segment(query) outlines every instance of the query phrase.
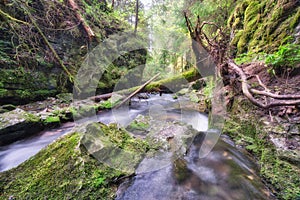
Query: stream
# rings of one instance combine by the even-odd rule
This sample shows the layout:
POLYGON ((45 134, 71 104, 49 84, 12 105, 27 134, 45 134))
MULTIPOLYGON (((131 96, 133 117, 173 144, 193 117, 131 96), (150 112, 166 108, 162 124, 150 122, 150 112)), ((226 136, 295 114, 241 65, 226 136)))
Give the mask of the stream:
MULTIPOLYGON (((174 200, 179 199, 194 200, 217 200, 221 199, 230 200, 235 199, 239 200, 244 199, 274 199, 269 191, 258 176, 258 170, 256 164, 251 161, 247 155, 242 154, 228 137, 222 136, 207 157, 199 158, 199 149, 204 138, 199 133, 194 139, 187 154, 162 167, 148 171, 143 171, 139 172, 139 166, 134 177, 126 180, 119 186, 116 199, 119 200, 174 200)), ((191 125, 195 129, 200 132, 208 129, 208 117, 194 110, 187 109, 180 109, 182 101, 173 99, 171 94, 163 94, 162 96, 156 95, 152 95, 150 99, 144 100, 133 99, 130 108, 116 112, 115 110, 101 112, 97 116, 97 120, 105 124, 116 122, 124 126, 128 125, 137 115, 149 115, 153 117, 165 116, 161 121, 181 121, 191 125)), ((37 153, 47 145, 63 135, 71 131, 75 124, 70 122, 65 124, 58 128, 50 130, 46 130, 35 136, 22 140, 16 142, 9 145, 0 147, 0 172, 5 171, 17 166, 37 153)), ((147 160, 143 160, 141 164, 147 164, 147 160)))

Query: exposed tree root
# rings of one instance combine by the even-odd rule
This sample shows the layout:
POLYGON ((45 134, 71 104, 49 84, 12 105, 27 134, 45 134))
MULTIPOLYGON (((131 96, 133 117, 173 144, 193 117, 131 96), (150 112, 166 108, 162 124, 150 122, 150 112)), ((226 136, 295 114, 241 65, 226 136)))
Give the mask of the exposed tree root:
POLYGON ((184 13, 186 24, 193 42, 193 49, 196 59, 201 59, 199 55, 203 55, 202 54, 203 49, 207 51, 209 55, 213 57, 215 62, 218 67, 217 75, 222 76, 222 71, 227 72, 229 67, 230 68, 241 77, 242 90, 243 94, 255 105, 261 108, 267 109, 278 106, 289 106, 300 105, 300 95, 284 94, 281 95, 270 92, 266 85, 261 81, 258 75, 255 75, 259 84, 265 90, 258 90, 250 87, 248 83, 246 74, 244 72, 233 60, 228 58, 226 54, 227 49, 228 37, 224 34, 223 30, 214 23, 205 21, 201 23, 200 18, 197 19, 197 23, 194 28, 186 13, 184 13), (218 36, 211 38, 202 30, 205 25, 215 26, 218 31, 218 36), (263 97, 262 99, 254 98, 255 94, 263 97))
MULTIPOLYGON (((228 66, 230 67, 240 76, 242 85, 242 91, 245 96, 255 105, 259 107, 267 109, 273 107, 279 106, 283 106, 300 105, 300 95, 279 95, 266 91, 262 91, 254 89, 249 89, 249 87, 246 76, 242 69, 235 64, 234 61, 229 59, 228 62, 228 66), (253 94, 266 96, 271 98, 268 103, 263 103, 259 100, 254 98, 253 94)), ((262 81, 259 81, 261 85, 262 85, 262 81)))

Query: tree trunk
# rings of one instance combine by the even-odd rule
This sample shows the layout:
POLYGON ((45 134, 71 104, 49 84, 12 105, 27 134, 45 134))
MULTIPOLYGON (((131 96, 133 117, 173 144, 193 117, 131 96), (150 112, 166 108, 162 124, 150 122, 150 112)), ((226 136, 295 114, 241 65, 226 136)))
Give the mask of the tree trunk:
POLYGON ((138 17, 139 13, 139 0, 136 0, 135 16, 135 22, 134 33, 136 36, 138 23, 139 19, 139 15, 138 17))
POLYGON ((114 108, 118 108, 120 107, 125 103, 131 98, 138 93, 143 89, 150 83, 160 75, 160 73, 157 74, 151 78, 151 79, 146 82, 135 91, 132 93, 120 103, 114 108))

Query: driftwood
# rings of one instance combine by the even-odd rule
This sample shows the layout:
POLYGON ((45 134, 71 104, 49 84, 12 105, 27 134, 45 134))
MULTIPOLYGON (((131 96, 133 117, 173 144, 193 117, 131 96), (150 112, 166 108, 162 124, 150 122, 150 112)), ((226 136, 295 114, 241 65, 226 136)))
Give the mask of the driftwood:
POLYGON ((96 96, 90 97, 90 99, 96 102, 99 102, 101 100, 105 100, 111 97, 113 93, 107 93, 105 94, 98 95, 96 96))
POLYGON ((149 80, 142 85, 136 90, 127 97, 121 102, 117 105, 116 104, 115 108, 119 108, 120 107, 135 95, 145 88, 145 87, 160 75, 160 73, 158 73, 149 80))

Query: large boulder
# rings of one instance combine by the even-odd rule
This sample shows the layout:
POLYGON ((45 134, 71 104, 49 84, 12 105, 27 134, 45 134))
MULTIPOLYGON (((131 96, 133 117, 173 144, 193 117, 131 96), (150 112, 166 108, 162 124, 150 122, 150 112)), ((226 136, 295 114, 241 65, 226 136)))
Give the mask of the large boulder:
POLYGON ((5 145, 24 138, 35 134, 42 130, 43 128, 42 124, 39 122, 39 118, 36 116, 21 109, 17 108, 18 109, 12 110, 12 111, 0 114, 0 146, 5 145))

